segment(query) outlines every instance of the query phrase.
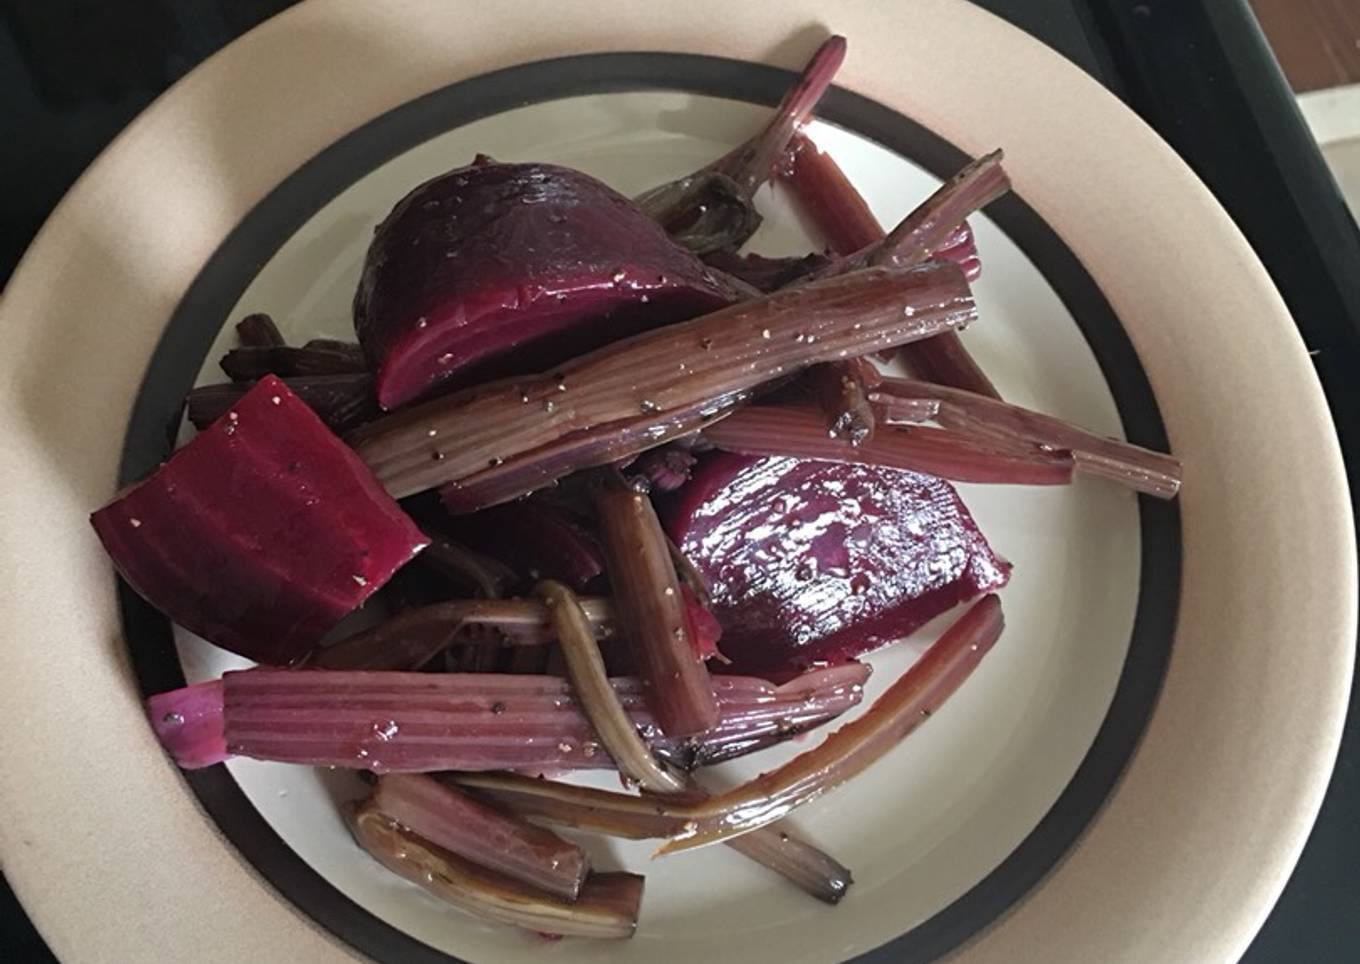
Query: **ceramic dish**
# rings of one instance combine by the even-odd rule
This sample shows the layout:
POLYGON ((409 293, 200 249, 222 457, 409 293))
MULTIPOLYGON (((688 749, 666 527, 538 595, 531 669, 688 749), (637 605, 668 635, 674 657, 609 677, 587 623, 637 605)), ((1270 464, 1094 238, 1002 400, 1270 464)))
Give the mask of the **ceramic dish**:
MULTIPOLYGON (((452 9, 443 4, 311 2, 271 21, 204 64, 137 121, 73 189, 26 257, 5 295, 4 515, 0 711, 12 737, 0 750, 0 850, 7 876, 63 960, 331 960, 358 953, 382 960, 691 960, 807 961, 928 959, 956 948, 964 960, 1231 960, 1242 951, 1283 884, 1315 814, 1339 738, 1354 642, 1354 548, 1345 481, 1325 405, 1291 321, 1245 242, 1203 188, 1158 139, 1077 69, 1007 25, 961 2, 839 5, 830 26, 851 38, 851 57, 811 134, 841 161, 883 220, 895 220, 967 155, 1002 144, 1017 190, 975 223, 986 268, 976 290, 983 318, 967 339, 1008 397, 1150 445, 1169 444, 1187 463, 1180 502, 1154 505, 1092 483, 1060 491, 964 490, 986 533, 1015 566, 1004 643, 931 725, 863 778, 798 816, 798 826, 856 870, 856 888, 840 907, 825 910, 718 851, 648 862, 644 847, 613 846, 606 859, 650 874, 641 928, 632 942, 543 944, 457 915, 380 870, 346 839, 331 802, 356 790, 340 776, 243 760, 184 777, 163 757, 140 713, 141 695, 221 672, 228 657, 171 626, 114 584, 85 515, 164 456, 178 401, 227 341, 221 327, 249 310, 270 310, 292 335, 346 335, 347 305, 371 225, 411 186, 480 152, 578 165, 629 193, 688 170, 744 137, 807 52, 826 32, 826 14, 810 3, 753 12, 700 1, 677 11, 661 5, 452 9)), ((778 196, 764 198, 770 222, 752 246, 769 254, 806 250, 809 241, 778 196)), ((875 657, 877 689, 911 658, 911 643, 875 657)), ((730 766, 731 780, 775 762, 761 757, 730 766)))

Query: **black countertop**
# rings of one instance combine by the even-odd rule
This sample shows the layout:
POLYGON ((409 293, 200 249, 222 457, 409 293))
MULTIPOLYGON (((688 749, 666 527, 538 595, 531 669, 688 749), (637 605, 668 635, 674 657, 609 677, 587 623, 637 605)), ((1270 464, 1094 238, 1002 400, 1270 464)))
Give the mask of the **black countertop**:
MULTIPOLYGON (((1352 480, 1360 479, 1360 389, 1353 374, 1360 359, 1360 233, 1343 203, 1244 0, 976 0, 1070 58, 1129 104, 1184 157, 1239 223, 1278 285, 1311 349, 1338 424, 1352 480)), ((0 0, 0 182, 12 185, 0 195, 0 285, 9 276, 26 246, 70 184, 116 134, 159 93, 225 43, 289 4, 280 0, 127 0, 118 4, 62 0, 0 0)), ((1281 961, 1339 962, 1353 960, 1360 945, 1360 723, 1351 713, 1340 759, 1318 823, 1284 895, 1244 960, 1252 964, 1281 961)), ((0 960, 23 964, 54 960, 0 879, 0 960)))

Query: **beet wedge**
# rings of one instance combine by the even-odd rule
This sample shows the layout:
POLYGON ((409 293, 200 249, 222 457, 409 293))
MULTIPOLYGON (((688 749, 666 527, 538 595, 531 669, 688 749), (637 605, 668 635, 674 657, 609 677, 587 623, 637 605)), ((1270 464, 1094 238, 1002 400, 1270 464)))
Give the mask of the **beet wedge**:
POLYGON ((118 570, 133 588, 180 625, 227 649, 263 663, 287 665, 302 657, 346 614, 360 605, 426 544, 427 539, 379 485, 358 457, 325 427, 317 415, 274 375, 263 377, 227 414, 203 431, 151 475, 94 513, 90 520, 118 570))
POLYGON ((690 483, 662 505, 669 534, 706 579, 713 593, 713 612, 723 627, 722 651, 732 664, 723 670, 780 679, 811 665, 844 660, 900 639, 957 603, 1006 584, 1010 567, 991 550, 952 486, 941 479, 892 468, 774 457, 762 458, 722 453, 705 458, 690 483))
POLYGON ((454 170, 414 188, 376 229, 353 304, 357 335, 377 372, 376 396, 388 410, 417 398, 448 378, 539 370, 644 330, 712 311, 733 301, 733 293, 629 200, 587 174, 554 165, 483 162, 454 170))

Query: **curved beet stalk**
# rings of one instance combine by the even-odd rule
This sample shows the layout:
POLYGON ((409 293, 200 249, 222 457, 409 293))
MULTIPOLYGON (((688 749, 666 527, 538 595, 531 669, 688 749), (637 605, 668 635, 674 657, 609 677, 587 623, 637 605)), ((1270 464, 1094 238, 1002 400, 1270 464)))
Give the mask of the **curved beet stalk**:
MULTIPOLYGON (((510 599, 505 600, 454 600, 404 611, 374 627, 317 651, 308 663, 312 668, 347 670, 412 670, 420 668, 445 649, 463 643, 474 642, 469 633, 472 629, 495 630, 498 646, 539 646, 556 638, 548 611, 541 601, 510 599)), ((612 633, 612 606, 605 599, 582 599, 581 604, 596 634, 605 638, 612 633)))
MULTIPOLYGON (((646 743, 642 740, 609 681, 601 654, 591 626, 574 593, 561 583, 543 581, 535 591, 547 608, 556 633, 576 699, 603 745, 625 777, 636 782, 645 789, 663 793, 674 792, 684 787, 685 782, 658 763, 646 743)), ((713 718, 717 720, 717 704, 713 700, 713 718)))
MULTIPOLYGON (((574 786, 561 794, 553 792, 566 786, 507 773, 467 774, 441 774, 435 778, 497 803, 514 812, 565 827, 633 840, 675 837, 684 833, 684 819, 661 815, 646 807, 634 812, 615 809, 612 803, 616 796, 606 791, 574 786)), ((854 881, 849 869, 813 845, 803 842, 777 823, 726 841, 727 846, 782 876, 815 898, 835 905, 854 881)), ((708 794, 690 792, 687 799, 704 799, 708 794)))
POLYGON ((875 702, 866 714, 830 734, 820 746, 742 786, 716 795, 684 812, 695 825, 687 824, 681 837, 673 838, 659 853, 671 853, 713 843, 779 820, 793 810, 836 788, 871 765, 929 718, 958 688, 1000 637, 1004 624, 1000 603, 994 594, 981 598, 942 635, 918 661, 875 702))
POLYGON ((371 804, 407 830, 473 863, 569 901, 576 900, 589 869, 589 861, 583 849, 557 835, 474 798, 456 788, 420 774, 387 774, 378 779, 371 804))
POLYGON ((456 855, 398 824, 371 802, 345 810, 350 828, 360 846, 395 874, 417 884, 437 898, 475 916, 495 922, 517 926, 536 933, 597 938, 629 938, 635 932, 643 890, 643 877, 626 873, 595 873, 586 878, 575 901, 563 899, 490 870, 456 855))
MULTIPOLYGON (((221 762, 233 754, 267 760, 388 772, 506 769, 533 772, 613 767, 564 678, 557 676, 475 673, 367 672, 309 669, 293 670, 254 669, 151 697, 146 709, 160 741, 182 767, 196 768, 221 762)), ((860 703, 868 666, 851 664, 802 676, 780 688, 751 677, 723 676, 713 680, 721 715, 717 727, 700 739, 680 740, 663 737, 645 704, 641 682, 633 678, 615 678, 611 682, 632 719, 657 754, 686 768, 733 758, 826 722, 860 703)))
POLYGON ((997 437, 1073 451, 1077 471, 1116 481, 1137 491, 1165 499, 1174 498, 1179 491, 1182 464, 1175 457, 1087 431, 1069 422, 996 399, 944 385, 904 379, 884 378, 875 390, 886 398, 930 399, 941 405, 937 419, 941 424, 956 426, 964 431, 979 430, 991 432, 997 437))
POLYGON ((537 371, 639 332, 717 309, 734 298, 692 254, 673 242, 658 225, 624 197, 583 172, 549 164, 502 164, 490 162, 456 169, 418 186, 398 203, 374 234, 353 306, 357 335, 377 370, 377 397, 384 409, 396 408, 423 396, 452 377, 468 382, 511 372, 537 371))
POLYGON ((91 516, 91 522, 114 563, 132 587, 178 624, 229 650, 263 663, 288 664, 303 656, 345 615, 360 605, 426 544, 425 536, 381 488, 364 465, 280 379, 266 375, 226 415, 188 443, 146 479, 129 488, 91 516))
POLYGON ((675 241, 698 254, 740 246, 756 232, 763 220, 755 206, 753 194, 744 190, 740 182, 721 171, 710 168, 701 170, 678 181, 650 190, 635 199, 640 209, 659 224, 675 241))
POLYGON ((675 567, 671 560, 667 540, 650 500, 627 487, 602 484, 593 489, 594 501, 621 630, 646 687, 648 702, 664 733, 672 737, 692 736, 709 730, 718 722, 718 708, 709 676, 702 660, 696 654, 675 567))
POLYGON ((580 431, 636 421, 640 416, 680 411, 721 401, 819 361, 837 360, 966 326, 976 316, 973 301, 960 270, 952 264, 932 262, 910 270, 869 269, 736 305, 713 314, 646 333, 562 365, 555 372, 454 394, 397 412, 364 427, 352 438, 358 452, 392 494, 403 497, 446 482, 463 480, 504 461, 563 440, 580 431))
MULTIPOLYGON (((292 376, 282 379, 289 389, 310 407, 331 430, 339 433, 351 430, 376 417, 380 412, 373 394, 372 376, 367 373, 292 376)), ((186 395, 186 417, 200 431, 238 404, 252 385, 240 381, 197 387, 186 395)))
POLYGON ((761 221, 753 200, 756 190, 770 179, 791 138, 810 120, 815 106, 830 85, 846 54, 846 38, 833 36, 824 41, 806 65, 798 81, 786 93, 768 124, 759 134, 694 174, 649 190, 635 199, 639 206, 657 221, 675 240, 701 254, 724 248, 737 249, 754 234, 761 221))
MULTIPOLYGON (((592 791, 588 803, 602 813, 646 814, 683 821, 681 830, 657 854, 661 855, 728 840, 786 817, 791 811, 824 795, 870 766, 933 715, 973 671, 1000 636, 1004 623, 998 597, 988 594, 970 607, 861 717, 835 730, 818 746, 787 763, 733 789, 701 800, 675 801, 658 796, 639 797, 606 791, 592 791)), ((580 789, 546 781, 532 781, 516 787, 525 793, 574 798, 580 789)))
POLYGON ((507 566, 491 556, 476 552, 464 546, 439 537, 430 537, 430 543, 418 558, 425 565, 470 590, 472 594, 484 599, 498 599, 504 597, 517 578, 515 573, 507 566))
MULTIPOLYGON (((527 599, 489 599, 481 600, 451 600, 404 610, 375 626, 313 652, 308 666, 323 669, 404 671, 418 669, 450 647, 479 644, 516 650, 539 648, 557 639, 548 611, 540 601, 527 599)), ((686 584, 680 587, 696 656, 703 659, 719 656, 716 647, 722 628, 686 584)), ((597 640, 611 639, 615 630, 614 606, 608 598, 577 597, 597 640)))
POLYGON ((559 826, 633 840, 668 838, 683 833, 683 819, 658 813, 643 797, 626 796, 622 798, 636 802, 629 810, 618 805, 620 795, 609 791, 539 779, 509 772, 447 772, 433 775, 440 782, 458 787, 520 815, 537 818, 559 826))

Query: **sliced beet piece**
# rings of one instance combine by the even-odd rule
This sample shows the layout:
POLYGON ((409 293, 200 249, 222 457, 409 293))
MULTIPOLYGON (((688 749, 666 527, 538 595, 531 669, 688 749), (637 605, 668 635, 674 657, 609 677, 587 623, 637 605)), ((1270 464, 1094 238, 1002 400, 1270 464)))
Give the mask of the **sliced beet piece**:
POLYGON ((259 380, 227 414, 200 433, 146 479, 128 489, 91 516, 92 523, 119 571, 138 592, 180 625, 229 650, 264 663, 286 665, 303 656, 342 617, 362 603, 426 544, 426 538, 375 480, 367 468, 278 377, 270 375, 259 380))
POLYGON ((406 196, 377 228, 353 305, 358 337, 378 373, 378 401, 387 409, 409 402, 456 374, 463 383, 477 376, 542 370, 624 336, 714 310, 731 302, 735 295, 628 199, 581 172, 548 164, 503 164, 491 162, 457 169, 423 184, 406 196))
POLYGON ((670 535, 711 585, 714 612, 722 626, 722 652, 733 662, 724 670, 778 678, 823 662, 838 663, 902 637, 961 601, 1006 584, 1010 567, 990 549, 953 487, 943 480, 902 470, 784 458, 757 458, 723 453, 705 457, 688 485, 668 499, 662 514, 670 535))

